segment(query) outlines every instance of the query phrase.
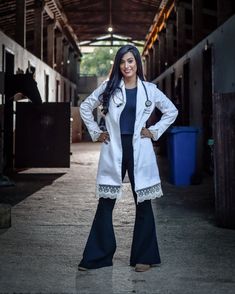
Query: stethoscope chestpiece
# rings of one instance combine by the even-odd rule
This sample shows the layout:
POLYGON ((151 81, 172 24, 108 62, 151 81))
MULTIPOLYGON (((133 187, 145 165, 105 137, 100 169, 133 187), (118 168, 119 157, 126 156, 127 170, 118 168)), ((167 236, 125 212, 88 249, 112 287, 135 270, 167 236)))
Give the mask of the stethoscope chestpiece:
POLYGON ((151 99, 150 101, 149 99, 147 91, 146 86, 145 86, 143 81, 141 81, 145 91, 146 96, 146 100, 145 105, 147 107, 151 107, 152 103, 151 99))
POLYGON ((150 107, 152 104, 152 100, 151 102, 148 98, 148 100, 146 100, 145 105, 146 107, 150 107))

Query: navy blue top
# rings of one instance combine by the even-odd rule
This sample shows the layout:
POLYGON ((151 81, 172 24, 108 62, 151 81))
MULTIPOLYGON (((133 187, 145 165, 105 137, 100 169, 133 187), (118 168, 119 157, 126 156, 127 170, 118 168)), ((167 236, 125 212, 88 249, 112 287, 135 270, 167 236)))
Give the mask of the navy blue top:
POLYGON ((137 90, 137 86, 136 88, 128 89, 126 89, 126 104, 121 114, 120 121, 120 128, 121 134, 133 134, 134 132, 134 127, 136 115, 136 102, 137 90))

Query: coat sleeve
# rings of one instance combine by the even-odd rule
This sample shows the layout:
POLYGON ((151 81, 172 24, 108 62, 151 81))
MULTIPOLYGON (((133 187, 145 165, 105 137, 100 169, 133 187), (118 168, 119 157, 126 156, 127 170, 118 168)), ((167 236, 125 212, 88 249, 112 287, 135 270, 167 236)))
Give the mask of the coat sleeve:
POLYGON ((93 141, 97 141, 100 134, 103 132, 99 127, 97 123, 94 118, 93 111, 94 109, 98 107, 101 103, 99 99, 100 93, 101 95, 105 88, 105 82, 104 82, 96 89, 81 103, 80 108, 80 113, 83 120, 86 126, 93 141))
POLYGON ((154 125, 150 126, 149 129, 153 135, 153 141, 157 141, 160 137, 166 130, 175 120, 178 114, 178 111, 174 105, 169 98, 165 97, 167 96, 157 88, 155 84, 150 85, 153 87, 151 93, 153 96, 154 94, 155 105, 162 113, 161 119, 154 125))

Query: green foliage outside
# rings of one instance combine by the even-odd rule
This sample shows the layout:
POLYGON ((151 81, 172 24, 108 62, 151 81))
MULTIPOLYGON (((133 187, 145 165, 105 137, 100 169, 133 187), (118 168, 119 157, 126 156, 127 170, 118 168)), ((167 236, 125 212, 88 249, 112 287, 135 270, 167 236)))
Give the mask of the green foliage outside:
POLYGON ((100 48, 95 48, 93 53, 83 53, 80 70, 80 73, 83 75, 107 76, 109 73, 112 66, 111 61, 113 61, 116 53, 118 49, 116 47, 112 49, 113 51, 114 52, 110 53, 110 47, 98 47, 100 48))
MULTIPOLYGON (((80 69, 80 74, 83 75, 95 75, 99 77, 104 76, 108 76, 112 66, 111 62, 113 61, 117 51, 120 47, 113 47, 112 49, 112 53, 110 53, 110 51, 111 47, 96 47, 93 52, 94 53, 83 53, 80 69)), ((139 49, 141 53, 142 48, 139 48, 139 49)))

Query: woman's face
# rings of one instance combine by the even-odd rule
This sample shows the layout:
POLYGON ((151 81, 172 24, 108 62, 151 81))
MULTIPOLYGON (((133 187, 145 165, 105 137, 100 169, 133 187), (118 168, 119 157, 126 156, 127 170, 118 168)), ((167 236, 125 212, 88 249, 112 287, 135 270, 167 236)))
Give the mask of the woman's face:
POLYGON ((124 54, 121 60, 120 65, 120 70, 124 78, 128 78, 129 79, 133 77, 136 77, 137 67, 136 61, 133 54, 130 52, 126 52, 128 53, 124 54))

